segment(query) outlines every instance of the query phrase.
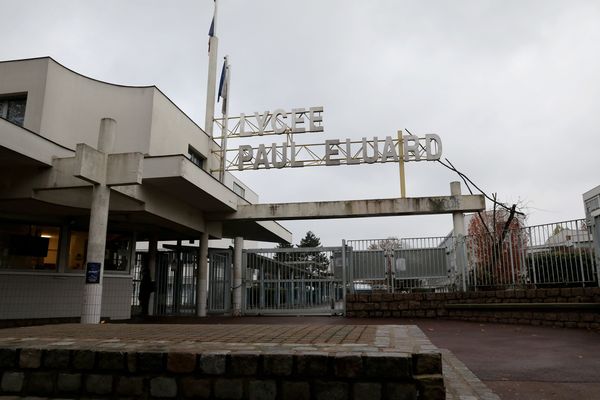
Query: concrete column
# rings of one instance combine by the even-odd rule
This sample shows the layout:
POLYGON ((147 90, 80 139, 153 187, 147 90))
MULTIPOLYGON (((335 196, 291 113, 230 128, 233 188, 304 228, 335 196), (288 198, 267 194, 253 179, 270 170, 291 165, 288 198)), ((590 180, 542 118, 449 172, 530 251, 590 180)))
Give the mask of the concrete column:
POLYGON ((151 293, 149 302, 149 306, 148 311, 149 315, 154 315, 157 288, 156 281, 156 270, 157 252, 158 242, 155 236, 149 239, 148 252, 148 267, 152 283, 155 290, 151 293))
MULTIPOLYGON (((102 297, 103 275, 107 227, 109 210, 110 188, 103 183, 94 185, 93 189, 89 228, 86 267, 86 281, 83 292, 83 297, 81 319, 81 323, 95 324, 100 323, 102 297), (99 264, 97 283, 88 283, 87 277, 91 275, 87 270, 94 269, 99 264)), ((103 118, 101 122, 98 143, 98 150, 104 153, 104 161, 103 165, 98 167, 106 169, 106 162, 107 154, 113 151, 116 133, 116 121, 109 118, 103 118)))
POLYGON ((206 232, 201 235, 200 242, 198 259, 199 269, 197 285, 197 316, 202 317, 206 317, 207 313, 208 287, 208 233, 206 232))
POLYGON ((242 264, 243 237, 235 237, 234 240, 233 273, 233 316, 242 316, 242 264))
MULTIPOLYGON (((465 233, 466 235, 465 228, 464 215, 461 211, 452 213, 453 221, 453 232, 456 242, 456 252, 455 254, 456 270, 461 273, 461 281, 462 291, 466 291, 467 260, 466 256, 465 233)), ((451 196, 461 196, 461 185, 459 181, 450 182, 451 196)))

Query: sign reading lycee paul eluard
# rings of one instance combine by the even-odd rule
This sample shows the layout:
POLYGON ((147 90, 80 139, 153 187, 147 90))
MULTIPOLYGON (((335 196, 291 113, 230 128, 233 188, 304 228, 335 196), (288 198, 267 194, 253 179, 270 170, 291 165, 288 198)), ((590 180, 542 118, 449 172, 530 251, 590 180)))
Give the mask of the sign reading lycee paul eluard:
POLYGON ((226 170, 237 170, 262 169, 327 165, 348 165, 398 162, 401 158, 405 161, 432 161, 440 159, 442 152, 442 142, 437 134, 428 134, 423 137, 412 135, 405 135, 401 137, 386 136, 385 138, 373 137, 369 139, 363 136, 362 140, 338 139, 327 140, 323 143, 300 144, 293 141, 293 134, 323 131, 323 107, 312 107, 308 109, 293 109, 289 112, 281 109, 251 114, 229 119, 228 121, 237 121, 228 132, 228 138, 276 135, 285 135, 285 141, 262 144, 257 146, 241 145, 236 149, 228 149, 227 152, 235 152, 234 158, 226 163, 226 170))

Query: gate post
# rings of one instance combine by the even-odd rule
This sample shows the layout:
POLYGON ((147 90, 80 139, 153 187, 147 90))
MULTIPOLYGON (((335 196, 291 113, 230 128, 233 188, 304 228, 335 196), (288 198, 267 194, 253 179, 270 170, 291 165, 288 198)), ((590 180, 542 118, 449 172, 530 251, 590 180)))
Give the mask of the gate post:
MULTIPOLYGON (((467 271, 465 233, 464 213, 460 212, 452 212, 453 220, 453 233, 455 238, 456 248, 455 257, 456 267, 458 271, 461 271, 462 279, 462 292, 466 291, 466 279, 467 271)), ((461 186, 459 181, 450 182, 451 196, 461 196, 461 186)))
POLYGON ((155 236, 154 236, 149 239, 148 254, 148 267, 152 284, 153 290, 150 294, 149 298, 148 311, 148 315, 153 315, 156 313, 157 297, 158 292, 157 283, 157 252, 158 242, 155 236))
POLYGON ((598 286, 600 286, 600 216, 596 216, 593 220, 593 235, 592 233, 593 241, 593 245, 594 249, 593 256, 595 257, 596 271, 597 276, 598 286))
POLYGON ((197 287, 196 286, 197 294, 197 299, 196 303, 197 311, 197 316, 202 317, 206 317, 207 313, 207 306, 208 292, 207 288, 208 278, 208 233, 204 232, 201 236, 200 241, 198 260, 199 269, 197 287))
POLYGON ((235 237, 234 240, 233 271, 233 311, 232 309, 233 316, 241 316, 242 314, 241 304, 242 298, 242 261, 243 241, 243 237, 235 237))
POLYGON ((345 318, 346 314, 346 297, 347 285, 346 262, 347 259, 346 254, 346 241, 344 238, 342 241, 342 278, 343 298, 342 296, 343 302, 343 315, 345 318))

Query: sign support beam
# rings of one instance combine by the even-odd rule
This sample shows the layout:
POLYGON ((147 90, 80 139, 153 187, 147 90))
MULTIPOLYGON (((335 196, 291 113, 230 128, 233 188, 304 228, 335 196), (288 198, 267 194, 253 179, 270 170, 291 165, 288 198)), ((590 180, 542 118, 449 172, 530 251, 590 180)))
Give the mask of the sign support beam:
POLYGON ((485 210, 485 201, 483 195, 457 195, 449 196, 383 199, 314 202, 259 204, 239 205, 236 213, 211 215, 211 219, 226 221, 247 220, 259 221, 264 220, 299 220, 391 216, 437 214, 450 214, 460 212, 473 212, 485 210))

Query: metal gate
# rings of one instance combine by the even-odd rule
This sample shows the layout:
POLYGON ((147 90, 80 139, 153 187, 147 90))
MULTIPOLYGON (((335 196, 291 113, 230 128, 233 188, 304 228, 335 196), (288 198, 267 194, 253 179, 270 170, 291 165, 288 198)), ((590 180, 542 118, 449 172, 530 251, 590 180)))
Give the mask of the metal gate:
POLYGON ((346 256, 351 267, 348 272, 349 290, 356 293, 365 292, 384 292, 393 293, 397 291, 428 290, 443 291, 454 285, 456 276, 454 242, 447 237, 433 237, 429 238, 418 238, 402 239, 392 238, 376 240, 348 240, 346 247, 346 256))
POLYGON ((157 253, 156 268, 156 278, 155 307, 154 311, 156 315, 194 315, 196 310, 196 278, 198 262, 197 257, 197 252, 193 251, 187 252, 166 251, 157 253))
POLYGON ((248 249, 243 251, 243 304, 246 315, 258 314, 321 315, 343 314, 345 310, 345 293, 344 256, 342 247, 321 247, 313 248, 248 249))
POLYGON ((208 302, 207 311, 210 313, 227 313, 231 311, 231 288, 232 252, 229 250, 209 250, 209 270, 208 279, 209 283, 208 290, 208 302))

